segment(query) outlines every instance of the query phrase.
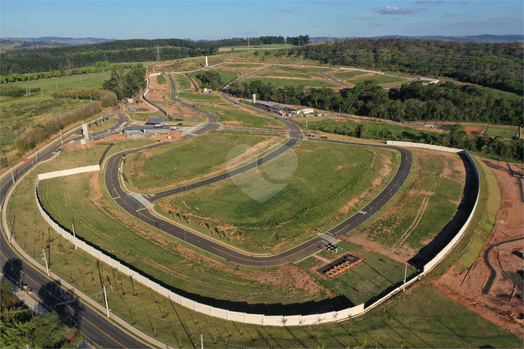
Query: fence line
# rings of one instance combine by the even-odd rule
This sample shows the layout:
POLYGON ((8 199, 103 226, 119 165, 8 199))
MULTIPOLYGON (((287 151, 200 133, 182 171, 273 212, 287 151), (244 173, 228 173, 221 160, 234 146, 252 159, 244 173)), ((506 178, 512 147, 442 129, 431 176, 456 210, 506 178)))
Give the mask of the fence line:
MULTIPOLYGON (((473 209, 464 225, 446 247, 439 252, 434 258, 425 265, 422 271, 404 284, 400 285, 387 294, 366 307, 364 303, 345 309, 318 314, 302 315, 269 315, 232 311, 203 304, 182 296, 172 291, 134 270, 114 259, 110 256, 74 236, 55 221, 49 215, 42 206, 38 194, 38 178, 35 183, 35 195, 38 208, 45 221, 60 235, 82 250, 153 290, 166 297, 170 300, 194 311, 207 315, 217 317, 222 319, 244 323, 271 326, 289 326, 312 325, 345 320, 365 314, 428 273, 447 255, 460 239, 469 225, 478 203, 480 188, 480 180, 477 168, 470 155, 465 151, 467 159, 471 162, 478 180, 477 195, 473 209)), ((387 141, 389 145, 417 147, 449 152, 458 153, 464 150, 415 143, 387 141)))

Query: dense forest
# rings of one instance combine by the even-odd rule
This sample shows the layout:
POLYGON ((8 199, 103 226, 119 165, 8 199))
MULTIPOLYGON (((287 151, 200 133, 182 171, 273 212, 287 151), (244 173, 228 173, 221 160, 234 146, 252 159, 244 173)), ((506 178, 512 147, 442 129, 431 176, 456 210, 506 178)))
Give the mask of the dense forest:
POLYGON ((305 89, 293 86, 276 88, 270 84, 265 84, 258 80, 252 80, 248 82, 233 83, 230 88, 230 93, 236 97, 249 98, 256 93, 260 100, 269 100, 282 103, 306 105, 318 109, 398 121, 417 121, 421 120, 436 121, 480 122, 495 124, 514 125, 521 125, 523 118, 523 98, 512 94, 469 85, 460 85, 449 82, 442 84, 432 84, 426 85, 422 82, 406 83, 399 89, 391 89, 387 91, 372 81, 366 81, 357 85, 352 89, 345 89, 337 92, 330 88, 316 89, 305 89))
POLYGON ((400 72, 417 75, 438 77, 443 76, 454 78, 464 82, 469 82, 520 94, 523 94, 523 85, 524 65, 523 61, 524 47, 523 43, 499 43, 495 44, 487 43, 480 44, 445 41, 428 41, 398 38, 376 39, 362 38, 293 48, 295 54, 307 59, 311 59, 327 64, 350 66, 400 72))
POLYGON ((0 54, 1 65, 0 70, 0 75, 7 77, 16 74, 24 74, 55 71, 64 72, 72 69, 93 66, 98 62, 107 61, 111 63, 144 62, 157 60, 157 48, 162 61, 216 54, 219 47, 232 46, 253 45, 290 43, 298 45, 306 45, 309 41, 309 35, 295 37, 289 37, 285 39, 281 36, 263 36, 256 38, 238 38, 209 41, 197 41, 177 39, 163 39, 147 40, 143 39, 121 40, 88 45, 6 51, 0 54))

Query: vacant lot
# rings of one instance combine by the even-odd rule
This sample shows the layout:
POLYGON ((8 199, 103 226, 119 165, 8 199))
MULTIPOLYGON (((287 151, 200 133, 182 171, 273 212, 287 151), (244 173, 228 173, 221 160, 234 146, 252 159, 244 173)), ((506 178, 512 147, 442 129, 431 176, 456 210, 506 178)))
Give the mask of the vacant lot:
POLYGON ((247 145, 247 149, 241 154, 236 155, 234 160, 239 166, 255 159, 284 141, 284 137, 274 136, 251 135, 236 133, 212 132, 204 136, 195 137, 183 142, 178 142, 164 147, 129 155, 123 170, 130 182, 127 188, 141 192, 152 192, 182 185, 225 172, 228 155, 236 145, 247 145))
POLYGON ((276 88, 287 86, 292 86, 296 87, 301 86, 307 88, 313 87, 314 88, 330 87, 332 88, 339 87, 339 85, 332 82, 326 78, 317 77, 314 79, 303 78, 281 77, 275 78, 254 76, 254 77, 245 80, 247 83, 251 80, 258 80, 265 84, 271 83, 276 88))
POLYGON ((418 149, 410 149, 416 156, 415 176, 412 182, 398 197, 398 202, 390 207, 372 223, 360 229, 358 235, 349 239, 366 245, 365 239, 376 242, 391 255, 397 255, 396 259, 400 259, 406 261, 415 254, 441 232, 454 215, 461 200, 465 181, 464 165, 458 155, 418 149))
POLYGON ((260 128, 265 128, 282 129, 285 127, 279 121, 264 115, 255 112, 249 109, 227 103, 222 104, 203 105, 199 105, 199 107, 212 113, 217 116, 219 123, 226 126, 260 128))
POLYGON ((274 251, 281 250, 311 237, 319 231, 325 231, 356 211, 378 192, 396 167, 396 152, 384 149, 377 149, 316 142, 304 142, 257 170, 249 172, 204 188, 163 200, 159 204, 164 213, 170 211, 189 217, 194 223, 189 228, 196 229, 210 236, 218 237, 213 228, 220 230, 220 236, 225 235, 232 244, 253 251, 263 251, 268 248, 274 251))

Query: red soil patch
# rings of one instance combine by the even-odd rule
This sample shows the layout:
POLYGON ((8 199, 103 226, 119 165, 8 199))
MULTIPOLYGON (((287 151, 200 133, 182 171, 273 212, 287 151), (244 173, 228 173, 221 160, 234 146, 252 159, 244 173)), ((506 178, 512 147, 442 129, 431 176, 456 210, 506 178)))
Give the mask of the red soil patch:
POLYGON ((474 127, 465 127, 464 130, 465 132, 470 133, 478 133, 482 132, 483 129, 482 128, 474 127))
MULTIPOLYGON (((523 312, 523 301, 518 297, 510 298, 515 285, 511 277, 524 268, 524 260, 519 253, 524 251, 523 240, 500 245, 492 250, 489 256, 490 263, 497 272, 497 277, 488 295, 482 294, 482 289, 485 285, 490 274, 488 267, 483 258, 485 250, 494 244, 510 240, 524 236, 524 204, 521 199, 519 186, 517 177, 513 177, 506 163, 489 160, 484 160, 495 174, 502 193, 502 204, 497 216, 496 225, 476 261, 470 269, 458 274, 453 267, 433 285, 461 304, 478 313, 490 321, 522 338, 524 337, 523 321, 521 317, 523 312)), ((522 292, 521 286, 517 287, 514 292, 522 292)), ((512 163, 512 169, 517 170, 512 163)))

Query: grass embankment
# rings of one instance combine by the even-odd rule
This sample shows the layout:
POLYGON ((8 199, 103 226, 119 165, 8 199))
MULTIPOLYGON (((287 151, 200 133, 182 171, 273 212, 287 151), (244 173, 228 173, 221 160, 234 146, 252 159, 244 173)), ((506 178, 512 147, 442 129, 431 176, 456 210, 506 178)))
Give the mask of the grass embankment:
POLYGON ((451 265, 456 266, 454 272, 458 274, 467 269, 471 268, 474 262, 479 256, 485 242, 489 237, 496 223, 496 217, 501 205, 501 192, 496 177, 486 164, 477 157, 473 157, 478 169, 480 178, 480 195, 476 210, 470 225, 462 238, 442 263, 436 267, 432 274, 436 276, 442 275, 451 265))
POLYGON ((226 163, 228 156, 236 145, 246 145, 250 147, 234 161, 239 165, 247 163, 262 155, 266 151, 280 145, 285 141, 285 137, 277 136, 251 135, 238 133, 210 132, 204 136, 192 138, 183 142, 177 142, 167 146, 145 152, 130 154, 124 167, 124 172, 130 182, 127 186, 131 191, 148 192, 156 191, 178 186, 206 178, 212 175, 217 175, 226 171, 226 163))
POLYGON ((252 251, 263 252, 268 248, 274 251, 282 250, 314 236, 317 232, 329 229, 356 211, 379 192, 397 168, 397 153, 388 150, 315 142, 303 142, 276 159, 264 165, 262 169, 245 173, 213 185, 163 200, 159 204, 164 215, 169 211, 188 217, 195 223, 189 227, 213 237, 226 237, 233 245, 252 251), (216 229, 221 232, 215 235, 216 229))
POLYGON ((178 92, 189 90, 194 90, 188 78, 185 76, 181 74, 171 74, 172 79, 173 78, 176 88, 178 92))
POLYGON ((454 215, 462 197, 465 180, 464 167, 461 160, 457 155, 417 149, 410 149, 417 157, 418 164, 415 168, 416 173, 413 180, 405 190, 399 195, 397 204, 391 207, 372 223, 358 231, 365 237, 380 244, 385 248, 398 249, 402 250, 404 248, 418 251, 441 232, 454 215))
POLYGON ((229 126, 260 128, 278 128, 283 129, 284 127, 282 123, 272 118, 238 106, 227 103, 222 104, 203 105, 199 105, 199 107, 217 116, 219 122, 224 123, 229 126))
MULTIPOLYGON (((346 347, 369 346, 396 347, 472 347, 489 346, 501 348, 519 347, 521 340, 449 299, 431 287, 424 285, 415 285, 404 294, 396 296, 389 302, 361 318, 354 320, 315 326, 287 327, 272 327, 248 325, 221 320, 197 313, 175 304, 131 280, 103 263, 98 267, 95 259, 80 250, 74 250, 74 246, 51 231, 47 235, 47 225, 37 212, 33 191, 35 172, 21 181, 9 205, 8 220, 13 229, 15 238, 38 263, 44 264, 40 257, 41 250, 49 244, 53 272, 104 305, 101 278, 108 290, 108 298, 112 312, 152 336, 172 347, 192 347, 199 339, 199 334, 203 335, 205 347, 213 344, 255 347, 346 347)), ((79 166, 86 166, 98 161, 99 155, 92 151, 92 161, 84 162, 85 154, 72 153, 69 157, 65 154, 58 158, 63 162, 59 167, 54 163, 40 164, 39 173, 79 166)), ((179 270, 186 269, 189 278, 203 279, 199 269, 189 269, 183 262, 179 270)), ((119 241, 117 249, 127 249, 126 239, 119 241)), ((213 285, 211 289, 232 278, 228 276, 213 285)), ((267 277, 266 282, 275 281, 271 277, 267 277)), ((172 263, 168 269, 179 266, 172 263)), ((73 198, 85 202, 85 198, 73 198)), ((238 299, 245 300, 245 294, 238 299)))

